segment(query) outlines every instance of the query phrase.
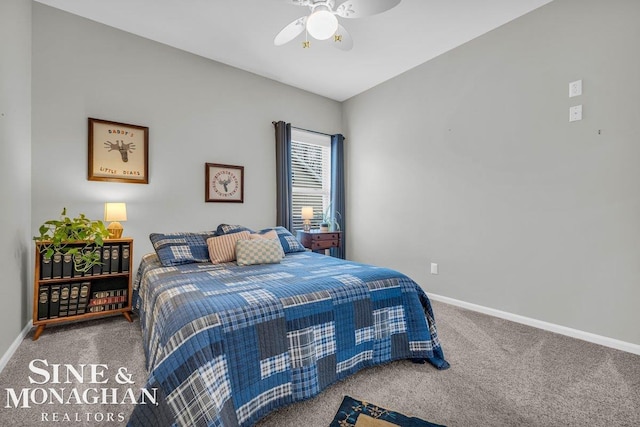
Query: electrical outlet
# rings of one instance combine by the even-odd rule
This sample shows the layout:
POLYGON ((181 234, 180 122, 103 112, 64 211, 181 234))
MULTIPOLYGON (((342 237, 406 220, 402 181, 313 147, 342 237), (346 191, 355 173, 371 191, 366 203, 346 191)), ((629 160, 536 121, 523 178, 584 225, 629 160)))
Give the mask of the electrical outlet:
POLYGON ((582 80, 576 80, 578 81, 571 82, 569 85, 569 98, 573 97, 578 96, 582 94, 582 80))
POLYGON ((570 107, 569 112, 569 120, 570 122, 582 120, 582 105, 578 105, 576 106, 570 107))

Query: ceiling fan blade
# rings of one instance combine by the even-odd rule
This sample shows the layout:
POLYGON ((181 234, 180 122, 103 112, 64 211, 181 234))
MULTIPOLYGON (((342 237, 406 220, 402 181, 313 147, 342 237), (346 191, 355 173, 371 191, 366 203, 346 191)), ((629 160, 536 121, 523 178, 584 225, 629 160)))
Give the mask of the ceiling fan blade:
POLYGON ((352 49, 353 45, 353 39, 347 31, 342 25, 338 25, 338 29, 333 37, 333 46, 342 50, 347 51, 352 49))
POLYGON ((398 5, 402 0, 347 0, 336 8, 337 15, 346 18, 359 18, 374 15, 388 10, 398 5))
POLYGON ((280 46, 287 43, 295 38, 305 30, 305 26, 307 18, 307 16, 305 16, 295 20, 282 29, 276 36, 273 43, 277 46, 280 46))
POLYGON ((303 6, 308 6, 313 4, 313 2, 309 0, 286 0, 286 2, 291 3, 294 5, 303 6))

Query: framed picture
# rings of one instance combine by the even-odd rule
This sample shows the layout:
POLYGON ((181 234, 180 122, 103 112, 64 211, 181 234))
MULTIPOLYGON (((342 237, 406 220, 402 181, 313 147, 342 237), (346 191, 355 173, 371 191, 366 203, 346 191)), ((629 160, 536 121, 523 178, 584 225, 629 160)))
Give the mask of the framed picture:
POLYGON ((230 202, 243 203, 244 187, 244 167, 210 163, 205 163, 205 202, 230 202))
POLYGON ((148 184, 148 135, 150 130, 146 127, 90 118, 88 118, 88 180, 148 184))

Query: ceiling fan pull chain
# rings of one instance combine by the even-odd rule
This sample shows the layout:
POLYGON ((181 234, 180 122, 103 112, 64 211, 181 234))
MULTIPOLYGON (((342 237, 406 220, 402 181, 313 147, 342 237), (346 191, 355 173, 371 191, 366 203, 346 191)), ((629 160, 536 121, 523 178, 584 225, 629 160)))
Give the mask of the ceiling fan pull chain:
POLYGON ((305 41, 302 42, 302 45, 303 49, 306 48, 310 48, 310 43, 308 39, 308 31, 305 30, 305 41))

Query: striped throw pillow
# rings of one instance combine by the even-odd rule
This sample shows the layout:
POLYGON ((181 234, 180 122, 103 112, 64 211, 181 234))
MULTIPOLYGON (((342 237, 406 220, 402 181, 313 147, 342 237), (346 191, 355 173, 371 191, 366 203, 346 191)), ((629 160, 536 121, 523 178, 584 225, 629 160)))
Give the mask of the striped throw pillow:
POLYGON ((212 237, 207 240, 208 251, 211 262, 215 264, 234 261, 236 258, 236 242, 241 239, 248 240, 250 233, 249 231, 241 231, 241 232, 212 237))
POLYGON ((238 240, 236 243, 236 251, 237 265, 244 266, 260 264, 267 264, 280 263, 283 257, 283 251, 279 239, 254 239, 250 240, 238 240))

